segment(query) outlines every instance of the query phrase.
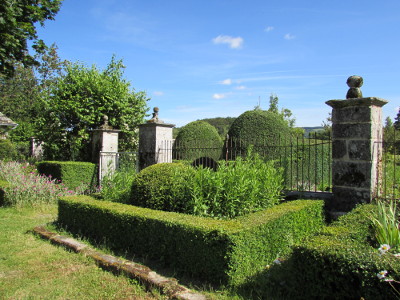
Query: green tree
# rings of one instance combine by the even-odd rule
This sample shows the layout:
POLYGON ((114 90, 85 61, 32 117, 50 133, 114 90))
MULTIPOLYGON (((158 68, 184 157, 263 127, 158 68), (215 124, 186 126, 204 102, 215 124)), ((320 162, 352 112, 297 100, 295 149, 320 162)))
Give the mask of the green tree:
POLYGON ((400 106, 397 114, 397 115, 395 119, 394 126, 397 130, 400 130, 400 106))
POLYGON ((270 95, 269 106, 268 111, 277 114, 287 123, 290 128, 294 128, 295 122, 295 118, 291 116, 293 115, 290 109, 284 108, 283 107, 281 111, 279 111, 279 107, 278 105, 279 99, 277 95, 276 94, 272 94, 270 95))
POLYGON ((49 159, 90 161, 91 145, 90 136, 91 130, 95 129, 103 124, 103 116, 107 115, 109 119, 109 124, 115 128, 121 130, 119 147, 120 151, 135 150, 137 145, 137 125, 143 122, 147 109, 146 103, 148 99, 145 92, 136 92, 130 87, 130 83, 123 78, 123 64, 113 56, 107 67, 101 71, 95 65, 89 68, 79 63, 69 64, 66 68, 66 73, 57 80, 48 98, 43 100, 44 110, 39 122, 40 130, 38 137, 44 142, 45 157, 49 159))
POLYGON ((38 37, 36 29, 36 24, 43 26, 46 20, 53 20, 60 8, 62 0, 1 0, 0 6, 0 74, 4 74, 9 77, 13 76, 15 69, 15 62, 19 62, 26 67, 40 64, 34 57, 29 54, 28 49, 28 40, 33 42, 32 48, 39 53, 43 51, 46 47, 43 41, 38 37))
POLYGON ((57 47, 53 45, 47 48, 41 53, 36 53, 35 58, 40 64, 39 66, 30 66, 26 67, 21 63, 17 62, 14 66, 14 77, 9 77, 0 73, 0 111, 19 124, 17 128, 11 131, 9 135, 11 140, 15 143, 20 151, 26 156, 29 152, 29 138, 36 135, 36 129, 35 125, 37 118, 43 110, 43 100, 49 96, 51 88, 61 74, 67 63, 59 58, 57 54, 57 47))

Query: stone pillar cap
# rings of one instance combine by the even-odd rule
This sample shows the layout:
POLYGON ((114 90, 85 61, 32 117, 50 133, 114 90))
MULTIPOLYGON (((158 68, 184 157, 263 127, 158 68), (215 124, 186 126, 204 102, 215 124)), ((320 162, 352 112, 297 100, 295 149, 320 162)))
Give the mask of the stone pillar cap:
POLYGON ((326 101, 325 103, 333 108, 340 108, 358 106, 376 106, 381 107, 388 103, 388 101, 381 98, 375 97, 367 97, 365 98, 352 98, 344 100, 339 99, 326 101))

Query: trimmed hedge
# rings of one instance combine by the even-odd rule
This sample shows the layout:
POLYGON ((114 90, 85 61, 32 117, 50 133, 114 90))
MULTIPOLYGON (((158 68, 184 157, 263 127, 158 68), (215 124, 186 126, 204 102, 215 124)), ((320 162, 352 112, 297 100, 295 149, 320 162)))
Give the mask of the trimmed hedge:
POLYGON ((158 260, 166 266, 173 268, 178 272, 214 283, 236 286, 246 281, 248 277, 253 275, 261 270, 275 259, 278 253, 283 254, 289 251, 292 244, 299 241, 306 236, 319 230, 323 224, 322 210, 323 206, 323 201, 301 200, 285 203, 266 210, 228 221, 217 220, 170 212, 159 211, 112 202, 96 200, 87 196, 71 196, 60 198, 59 202, 58 223, 70 231, 100 242, 106 241, 108 248, 123 250, 136 255, 141 255, 158 260))
POLYGON ((292 299, 397 299, 395 292, 389 283, 379 280, 376 273, 386 269, 391 276, 398 276, 400 271, 400 261, 392 255, 380 255, 377 249, 379 246, 372 241, 371 222, 369 217, 374 211, 374 205, 370 204, 358 207, 331 226, 325 227, 318 235, 295 247, 292 253, 286 262, 280 266, 274 267, 269 274, 264 274, 265 284, 260 284, 259 288, 265 291, 258 291, 262 296, 271 295, 271 291, 278 293, 277 297, 286 297, 292 299), (284 279, 285 285, 281 284, 284 279))
POLYGON ((37 163, 37 169, 39 174, 47 176, 51 176, 52 179, 56 179, 72 189, 76 188, 83 185, 88 189, 94 188, 97 183, 97 168, 95 164, 87 162, 57 161, 44 161, 37 163))
POLYGON ((5 203, 5 188, 9 187, 9 183, 7 181, 1 180, 0 181, 0 206, 3 206, 5 203))
POLYGON ((155 209, 167 211, 184 212, 188 201, 190 200, 190 190, 188 187, 189 179, 194 176, 195 169, 189 165, 178 163, 162 163, 152 165, 142 170, 134 177, 131 190, 131 198, 128 204, 155 209), (175 174, 179 174, 179 176, 175 176, 175 174))
POLYGON ((174 159, 195 161, 193 160, 203 157, 209 157, 215 160, 219 160, 221 156, 223 143, 215 127, 204 121, 199 121, 189 123, 180 129, 173 146, 173 151, 174 159))

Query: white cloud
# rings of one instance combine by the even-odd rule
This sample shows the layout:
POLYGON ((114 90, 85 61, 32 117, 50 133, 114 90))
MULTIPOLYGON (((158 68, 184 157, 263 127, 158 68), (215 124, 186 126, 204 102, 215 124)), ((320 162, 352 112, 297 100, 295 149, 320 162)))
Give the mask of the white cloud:
POLYGON ((163 96, 164 94, 164 92, 160 91, 155 91, 154 90, 153 95, 158 96, 163 96))
POLYGON ((219 35, 219 36, 213 39, 213 43, 216 44, 228 44, 230 48, 234 49, 238 49, 241 48, 244 41, 243 38, 239 37, 234 37, 223 35, 219 35))
POLYGON ((285 33, 284 39, 289 40, 291 40, 295 38, 295 36, 289 33, 287 33, 286 35, 285 33))
POLYGON ((219 84, 226 85, 231 85, 232 83, 232 79, 228 79, 230 78, 226 79, 222 81, 219 82, 219 84))
POLYGON ((235 87, 236 90, 245 90, 246 88, 246 87, 242 85, 240 86, 235 87))
POLYGON ((226 94, 221 94, 215 93, 213 96, 213 98, 218 100, 221 99, 225 98, 226 96, 226 94))
POLYGON ((269 32, 275 29, 274 28, 273 26, 269 26, 267 27, 266 27, 264 31, 269 32))

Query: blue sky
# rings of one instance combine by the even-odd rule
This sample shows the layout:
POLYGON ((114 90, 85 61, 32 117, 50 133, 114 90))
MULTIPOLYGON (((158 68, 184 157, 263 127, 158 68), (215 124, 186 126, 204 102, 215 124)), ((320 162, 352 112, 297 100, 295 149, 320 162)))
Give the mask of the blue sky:
POLYGON ((61 58, 104 68, 110 61, 113 54, 124 61, 126 77, 137 91, 146 91, 151 100, 147 103, 150 107, 159 106, 160 112, 159 117, 166 122, 182 126, 197 119, 217 117, 236 117, 245 111, 252 109, 260 102, 262 108, 268 108, 270 94, 274 92, 279 98, 279 106, 290 109, 296 119, 296 126, 320 126, 331 110, 324 102, 331 99, 344 99, 348 88, 346 82, 348 76, 356 74, 364 77, 363 95, 383 98, 390 102, 384 107, 384 117, 395 118, 400 101, 400 1, 344 0, 329 1, 217 0, 65 0, 55 20, 46 22, 45 27, 38 29, 39 35, 48 44, 56 43, 61 58))

